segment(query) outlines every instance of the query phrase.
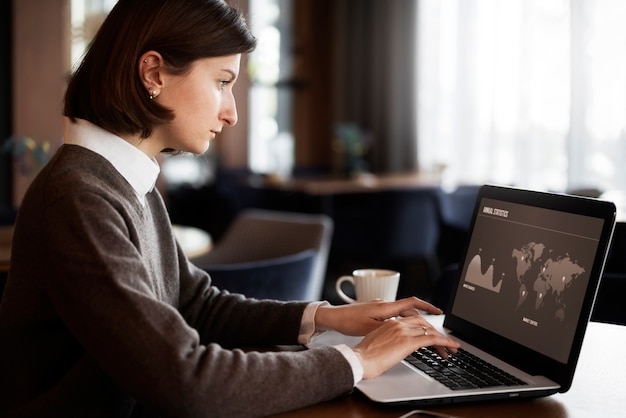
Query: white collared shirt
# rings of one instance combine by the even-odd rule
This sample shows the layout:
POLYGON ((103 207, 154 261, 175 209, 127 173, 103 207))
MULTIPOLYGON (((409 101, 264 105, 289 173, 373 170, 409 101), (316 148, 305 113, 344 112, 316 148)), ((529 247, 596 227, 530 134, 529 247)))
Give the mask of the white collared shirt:
POLYGON ((141 204, 145 206, 145 196, 154 189, 160 168, 156 159, 148 157, 145 153, 122 138, 99 127, 85 120, 77 119, 74 124, 69 118, 64 117, 64 143, 81 146, 99 154, 111 163, 133 188, 141 204))

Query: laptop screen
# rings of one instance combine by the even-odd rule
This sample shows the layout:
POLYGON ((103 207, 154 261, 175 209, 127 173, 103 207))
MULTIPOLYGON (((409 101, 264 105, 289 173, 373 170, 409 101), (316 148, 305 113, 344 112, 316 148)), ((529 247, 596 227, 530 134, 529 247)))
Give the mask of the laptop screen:
POLYGON ((480 198, 475 219, 451 312, 456 316, 562 363, 567 363, 580 316, 605 221, 600 218, 489 198, 480 198))

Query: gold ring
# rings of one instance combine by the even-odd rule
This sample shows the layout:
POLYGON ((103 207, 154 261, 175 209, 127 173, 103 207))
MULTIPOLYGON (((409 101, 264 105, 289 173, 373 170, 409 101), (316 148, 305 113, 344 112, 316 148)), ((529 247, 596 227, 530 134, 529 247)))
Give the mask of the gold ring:
POLYGON ((427 327, 423 326, 422 327, 423 331, 424 329, 424 334, 422 335, 426 336, 430 335, 428 334, 428 330, 427 327))

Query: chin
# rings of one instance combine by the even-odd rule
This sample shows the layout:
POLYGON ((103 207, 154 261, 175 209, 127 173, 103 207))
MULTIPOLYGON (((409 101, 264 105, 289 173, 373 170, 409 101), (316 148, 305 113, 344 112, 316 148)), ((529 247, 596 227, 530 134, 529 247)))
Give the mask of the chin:
POLYGON ((203 154, 208 151, 208 150, 210 146, 210 141, 207 140, 202 146, 198 146, 195 150, 191 151, 192 152, 195 154, 203 154))
POLYGON ((191 153, 197 155, 205 153, 209 148, 210 140, 205 139, 201 139, 194 142, 189 142, 179 149, 183 152, 191 153))

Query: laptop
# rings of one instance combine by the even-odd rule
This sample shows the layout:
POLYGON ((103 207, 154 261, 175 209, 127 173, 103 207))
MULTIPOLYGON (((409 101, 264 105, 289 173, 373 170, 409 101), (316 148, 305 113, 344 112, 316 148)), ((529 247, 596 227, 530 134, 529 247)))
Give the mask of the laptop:
MULTIPOLYGON (((452 386, 428 370, 412 365, 414 356, 409 357, 376 379, 361 381, 356 387, 371 400, 382 403, 407 403, 419 405, 432 405, 484 400, 547 396, 570 388, 615 224, 616 209, 613 203, 596 199, 491 185, 484 185, 478 193, 466 248, 445 318, 433 316, 431 323, 440 325, 444 332, 461 343, 464 353, 475 355, 513 379, 502 383, 452 386)), ((336 333, 326 333, 317 338, 311 346, 340 343, 356 344, 357 339, 336 333)), ((431 360, 440 370, 455 366, 451 361, 431 360)), ((486 365, 476 369, 486 370, 486 365)))

